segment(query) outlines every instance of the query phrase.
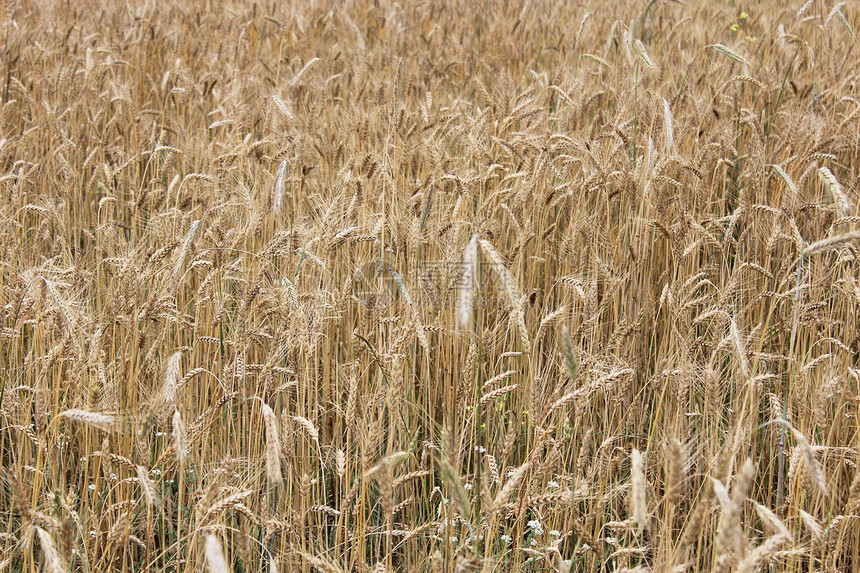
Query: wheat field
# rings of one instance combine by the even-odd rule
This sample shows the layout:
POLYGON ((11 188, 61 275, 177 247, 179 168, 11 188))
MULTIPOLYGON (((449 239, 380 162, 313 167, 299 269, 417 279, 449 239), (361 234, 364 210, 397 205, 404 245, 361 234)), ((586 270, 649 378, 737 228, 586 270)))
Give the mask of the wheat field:
POLYGON ((858 50, 860 11, 854 2, 672 1, 563 2, 556 0, 121 2, 5 1, 0 9, 0 421, 0 572, 124 571, 515 572, 860 571, 860 274, 858 50))

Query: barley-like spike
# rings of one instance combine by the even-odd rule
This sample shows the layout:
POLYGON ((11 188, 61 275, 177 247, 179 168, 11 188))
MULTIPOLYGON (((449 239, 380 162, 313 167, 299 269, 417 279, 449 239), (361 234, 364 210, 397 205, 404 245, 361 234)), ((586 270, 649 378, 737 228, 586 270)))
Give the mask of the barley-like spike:
POLYGON ((181 364, 182 352, 175 352, 168 360, 165 369, 161 399, 163 407, 176 407, 176 399, 180 381, 182 377, 181 364))
POLYGON ((827 497, 827 485, 825 477, 815 456, 811 446, 803 434, 794 428, 789 426, 793 436, 799 447, 801 452, 812 482, 823 495, 827 497))
POLYGON ((495 385, 504 381, 512 375, 517 374, 517 370, 509 370, 492 378, 486 381, 482 386, 481 391, 486 392, 491 389, 495 385))
POLYGON ((459 297, 457 309, 457 318, 458 328, 462 330, 466 330, 470 328, 472 319, 474 291, 476 287, 475 283, 477 270, 478 234, 474 234, 468 244, 464 252, 461 282, 459 292, 459 297))
POLYGON ((266 474, 270 487, 274 487, 278 485, 282 479, 280 460, 280 443, 278 433, 278 425, 276 416, 273 410, 264 401, 262 404, 262 413, 265 425, 266 439, 266 474))
POLYGON ((796 184, 792 178, 787 174, 783 168, 779 165, 775 164, 771 166, 776 173, 785 184, 791 192, 792 199, 796 199, 798 196, 798 189, 796 184))
POLYGON ((518 487, 528 471, 531 463, 527 462, 515 470, 505 483, 494 499, 490 508, 490 512, 495 512, 501 509, 508 499, 518 487))
POLYGON ((135 466, 139 482, 144 499, 147 505, 154 506, 159 504, 159 500, 155 490, 155 486, 150 479, 147 470, 142 466, 139 465, 135 466))
POLYGON ((745 381, 749 381, 751 373, 745 349, 737 324, 733 318, 730 322, 730 337, 745 381))
POLYGON ((731 59, 743 64, 748 65, 749 63, 744 57, 722 44, 718 43, 710 46, 720 53, 730 58, 731 59))
POLYGON ((830 193, 835 203, 838 207, 840 217, 846 217, 850 216, 850 205, 841 185, 828 167, 820 167, 817 172, 820 178, 830 193))
POLYGON ((45 561, 46 569, 49 573, 65 573, 66 569, 65 565, 51 535, 45 530, 38 526, 35 528, 38 535, 45 561))
POLYGON ((789 530, 779 517, 767 507, 757 503, 754 503, 756 511, 761 521, 771 529, 776 534, 783 535, 789 538, 791 537, 789 530))
POLYGON ((187 449, 187 434, 180 414, 178 410, 174 410, 172 421, 174 444, 174 450, 181 469, 184 469, 186 461, 187 449))
POLYGON ((485 405, 486 403, 490 402, 494 399, 505 395, 511 392, 517 388, 519 384, 511 384, 513 385, 504 386, 489 392, 483 395, 482 396, 480 401, 481 405, 485 405))
POLYGON ((669 102, 666 99, 662 99, 664 115, 664 125, 666 144, 666 149, 667 153, 673 153, 675 145, 673 119, 669 102))
POLYGON ((816 519, 811 514, 801 509, 798 511, 805 528, 816 541, 821 541, 824 533, 823 529, 816 519))
POLYGON ((860 240, 860 231, 854 231, 840 235, 823 239, 810 244, 805 247, 802 252, 802 256, 807 257, 850 245, 860 240))
POLYGON ((573 345, 567 328, 565 325, 562 329, 561 341, 562 350, 565 360, 565 366, 570 380, 575 383, 578 370, 578 364, 574 354, 573 345))
POLYGON ((183 242, 182 250, 180 252, 173 269, 173 276, 174 280, 179 278, 186 259, 192 245, 199 231, 201 224, 201 219, 193 221, 184 241, 183 242))
POLYGON ((321 573, 343 573, 343 569, 337 565, 321 557, 314 556, 310 554, 302 552, 297 552, 306 562, 321 573))
POLYGON ((73 421, 95 426, 107 430, 111 430, 115 427, 117 420, 114 415, 75 409, 69 409, 60 413, 59 416, 73 421))
POLYGON ((220 542, 216 536, 212 534, 206 535, 205 551, 206 561, 210 573, 228 573, 230 570, 227 565, 220 542))
POLYGON ((679 440, 673 437, 669 441, 666 451, 666 455, 668 459, 667 479, 666 484, 667 496, 667 500, 671 505, 676 506, 680 503, 682 496, 685 463, 683 449, 679 440))
POLYGON ((285 186, 285 182, 287 166, 287 161, 285 160, 280 163, 277 171, 275 184, 273 194, 273 210, 276 214, 280 212, 284 202, 285 186))
POLYGON ((631 484, 630 503, 631 513, 634 523, 636 523, 640 531, 647 525, 647 508, 645 480, 643 466, 643 460, 641 454, 637 449, 633 449, 631 456, 631 484))

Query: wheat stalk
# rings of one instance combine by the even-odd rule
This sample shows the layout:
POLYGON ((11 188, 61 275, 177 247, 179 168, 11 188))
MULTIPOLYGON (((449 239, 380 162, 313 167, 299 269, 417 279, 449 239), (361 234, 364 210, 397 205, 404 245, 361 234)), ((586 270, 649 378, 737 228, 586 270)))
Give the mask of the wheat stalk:
POLYGON ((849 570, 860 545, 855 532, 860 499, 854 404, 860 373, 853 363, 860 340, 860 217, 852 212, 858 165, 854 4, 807 1, 793 22, 764 0, 749 0, 730 10, 622 0, 595 11, 576 2, 480 3, 294 2, 282 7, 231 1, 226 15, 189 0, 174 0, 166 11, 103 1, 95 11, 45 0, 5 6, 0 126, 0 415, 5 494, 0 494, 0 571, 218 569, 271 571, 704 571, 849 570), (370 304, 356 269, 382 268, 392 306, 370 304), (467 273, 452 288, 451 266, 467 273))

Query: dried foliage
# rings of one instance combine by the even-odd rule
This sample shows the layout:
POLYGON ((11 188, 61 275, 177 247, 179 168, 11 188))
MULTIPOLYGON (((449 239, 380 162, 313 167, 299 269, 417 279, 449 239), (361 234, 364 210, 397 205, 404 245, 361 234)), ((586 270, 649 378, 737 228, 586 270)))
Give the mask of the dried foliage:
POLYGON ((860 502, 857 438, 860 331, 857 73, 855 39, 860 13, 852 2, 601 2, 369 2, 70 2, 21 0, 0 6, 0 455, 0 571, 846 571, 856 567, 860 502))

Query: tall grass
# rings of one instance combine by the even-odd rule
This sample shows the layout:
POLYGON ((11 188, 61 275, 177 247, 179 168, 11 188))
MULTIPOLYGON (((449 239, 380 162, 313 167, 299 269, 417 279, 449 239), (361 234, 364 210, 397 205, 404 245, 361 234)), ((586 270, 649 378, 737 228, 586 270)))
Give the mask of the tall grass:
POLYGON ((858 222, 857 6, 842 2, 601 2, 394 2, 78 3, 27 0, 2 6, 3 80, 0 125, 0 571, 595 571, 855 571, 860 560, 858 222))

